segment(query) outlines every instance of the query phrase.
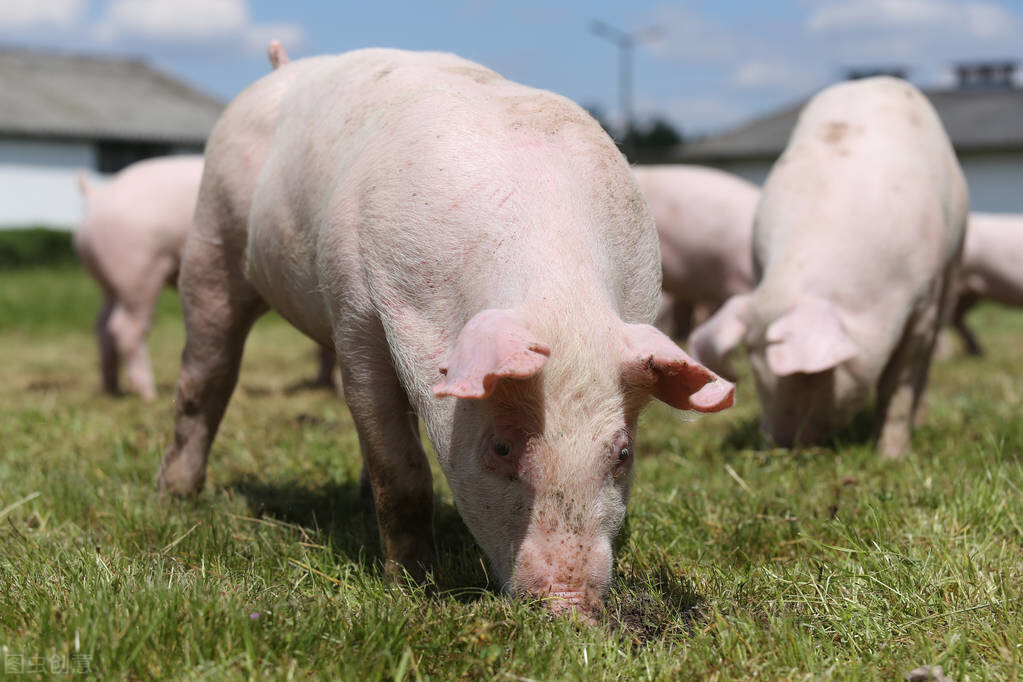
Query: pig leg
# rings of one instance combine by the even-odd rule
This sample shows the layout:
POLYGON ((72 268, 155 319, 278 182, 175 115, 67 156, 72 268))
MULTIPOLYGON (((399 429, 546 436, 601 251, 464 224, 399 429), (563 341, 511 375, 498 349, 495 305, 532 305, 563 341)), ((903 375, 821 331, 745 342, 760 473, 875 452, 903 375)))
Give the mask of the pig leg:
POLYGON ((325 347, 320 347, 318 355, 319 361, 319 369, 318 374, 312 384, 317 387, 336 390, 336 388, 333 371, 337 363, 337 358, 333 350, 325 347))
POLYGON ((956 302, 952 317, 952 324, 961 337, 969 355, 978 357, 983 356, 984 352, 976 337, 965 323, 965 317, 968 311, 979 301, 979 297, 975 294, 966 292, 962 294, 956 302))
POLYGON ((390 355, 379 350, 386 347, 380 330, 381 346, 367 347, 364 339, 361 343, 343 342, 350 352, 340 355, 344 395, 357 429, 364 466, 362 481, 364 497, 368 481, 378 526, 386 574, 391 577, 399 577, 404 569, 418 581, 435 564, 436 554, 433 529, 433 484, 429 464, 421 443, 417 418, 391 364, 390 355))
POLYGON ((687 339, 694 327, 693 323, 695 307, 692 303, 680 300, 676 298, 672 307, 672 315, 674 322, 674 331, 673 338, 682 339, 687 339))
POLYGON ((125 367, 128 380, 134 391, 147 401, 156 400, 155 383, 146 341, 150 329, 157 300, 169 276, 176 268, 176 263, 165 259, 149 263, 145 271, 129 279, 134 284, 130 290, 122 284, 119 288, 117 300, 109 319, 108 330, 115 340, 118 354, 125 367))
POLYGON ((912 318, 900 343, 882 374, 878 387, 877 407, 876 448, 883 457, 898 459, 910 451, 912 429, 922 405, 930 363, 939 330, 941 317, 939 300, 934 300, 927 307, 912 318))
POLYGON ((145 340, 149 329, 154 301, 137 305, 129 305, 122 301, 115 304, 108 321, 108 333, 115 340, 117 354, 124 364, 128 380, 134 391, 147 401, 156 400, 155 383, 145 340))
POLYGON ((96 320, 94 328, 99 348, 101 374, 103 390, 110 395, 115 396, 120 395, 118 383, 119 361, 116 342, 109 328, 109 322, 115 303, 113 297, 107 296, 96 320))
MULTIPOLYGON (((230 397, 236 384, 245 340, 254 322, 267 308, 258 294, 244 278, 239 258, 233 257, 231 247, 198 238, 189 240, 179 282, 186 332, 186 344, 183 352, 175 402, 175 425, 173 442, 163 458, 158 478, 158 488, 180 496, 198 493, 204 485, 209 451, 230 397)), ((240 253, 245 246, 235 246, 240 253)))

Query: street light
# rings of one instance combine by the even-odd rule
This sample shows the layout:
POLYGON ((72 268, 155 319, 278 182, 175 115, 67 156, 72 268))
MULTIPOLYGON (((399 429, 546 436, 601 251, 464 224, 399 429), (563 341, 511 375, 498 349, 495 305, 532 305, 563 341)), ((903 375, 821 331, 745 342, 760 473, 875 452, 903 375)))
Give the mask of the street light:
POLYGON ((632 146, 630 141, 633 122, 633 69, 634 49, 636 45, 656 39, 660 37, 660 30, 655 27, 629 33, 602 21, 597 20, 590 23, 590 30, 593 34, 606 39, 615 44, 619 49, 619 71, 618 88, 619 100, 624 122, 625 131, 622 144, 632 146))

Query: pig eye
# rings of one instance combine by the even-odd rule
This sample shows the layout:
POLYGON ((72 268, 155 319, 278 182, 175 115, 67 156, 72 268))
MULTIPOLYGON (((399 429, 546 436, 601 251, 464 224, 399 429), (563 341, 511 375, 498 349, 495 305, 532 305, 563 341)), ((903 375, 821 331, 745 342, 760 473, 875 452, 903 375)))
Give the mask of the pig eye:
POLYGON ((630 448, 626 446, 621 448, 618 453, 618 459, 619 463, 623 463, 628 460, 632 453, 630 448))
POLYGON ((507 442, 501 441, 495 441, 493 447, 495 454, 502 458, 508 457, 511 452, 511 446, 507 442))

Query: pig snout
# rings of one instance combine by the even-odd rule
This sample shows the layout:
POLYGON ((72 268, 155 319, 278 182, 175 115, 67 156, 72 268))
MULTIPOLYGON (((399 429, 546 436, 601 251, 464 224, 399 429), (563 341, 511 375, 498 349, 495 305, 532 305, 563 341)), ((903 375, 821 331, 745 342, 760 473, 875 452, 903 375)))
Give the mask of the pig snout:
POLYGON ((594 540, 566 533, 540 531, 529 535, 520 547, 510 587, 512 591, 528 599, 537 599, 543 602, 544 607, 555 613, 576 609, 590 615, 598 611, 609 586, 612 569, 612 553, 610 542, 605 539, 594 540))

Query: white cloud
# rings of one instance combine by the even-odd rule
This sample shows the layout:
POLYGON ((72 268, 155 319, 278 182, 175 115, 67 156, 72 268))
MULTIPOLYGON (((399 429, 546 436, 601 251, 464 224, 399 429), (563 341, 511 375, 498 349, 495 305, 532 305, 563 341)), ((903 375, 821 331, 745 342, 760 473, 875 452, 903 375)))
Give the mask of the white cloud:
POLYGON ((0 0, 0 30, 67 29, 72 28, 81 16, 85 7, 85 0, 0 0))
POLYGON ((175 45, 209 45, 238 43, 250 50, 263 50, 271 38, 279 38, 290 49, 303 42, 303 32, 300 26, 290 23, 257 24, 252 21, 246 0, 111 0, 104 15, 93 27, 93 34, 99 42, 108 43, 136 40, 175 45))
POLYGON ((653 13, 653 24, 661 35, 658 39, 650 41, 646 46, 654 55, 664 58, 683 59, 716 62, 729 60, 734 56, 737 46, 737 39, 731 32, 697 12, 675 5, 661 5, 653 13))
POLYGON ((998 3, 981 0, 963 2, 951 0, 839 0, 817 6, 807 18, 805 26, 810 33, 823 33, 863 29, 913 31, 954 31, 979 39, 1010 36, 1018 32, 1017 22, 1010 12, 998 3))
POLYGON ((780 89, 791 90, 805 87, 810 80, 808 73, 784 61, 753 59, 740 64, 733 72, 731 83, 736 87, 747 90, 765 90, 780 89))

